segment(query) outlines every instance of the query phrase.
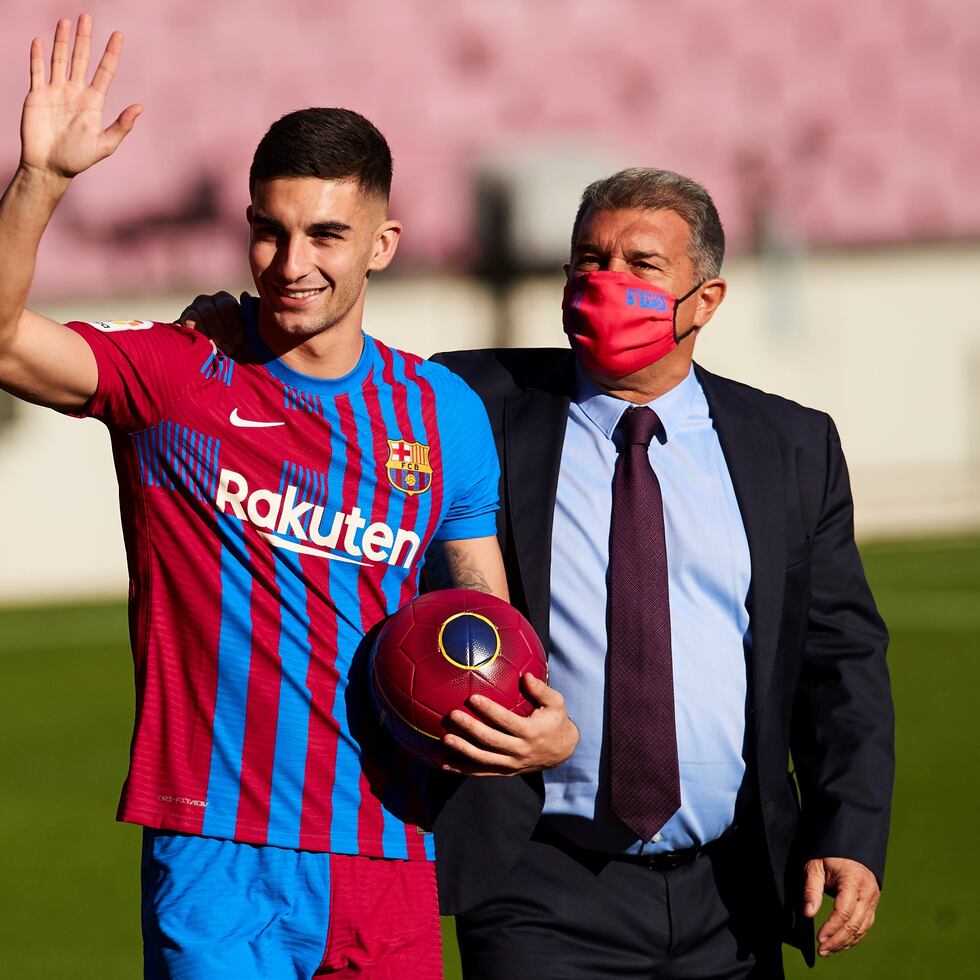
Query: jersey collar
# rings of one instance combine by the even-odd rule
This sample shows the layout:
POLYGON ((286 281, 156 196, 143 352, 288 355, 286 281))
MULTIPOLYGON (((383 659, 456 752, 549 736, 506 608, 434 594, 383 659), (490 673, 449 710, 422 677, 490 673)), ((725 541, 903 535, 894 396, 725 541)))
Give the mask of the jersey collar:
POLYGON ((251 296, 241 305, 246 327, 246 339, 249 347, 259 362, 275 377, 290 387, 314 394, 331 396, 343 393, 361 385, 370 373, 373 363, 374 344, 368 336, 362 333, 362 350, 357 362, 351 371, 339 378, 324 378, 308 375, 292 368, 275 355, 264 342, 258 332, 259 301, 251 296))

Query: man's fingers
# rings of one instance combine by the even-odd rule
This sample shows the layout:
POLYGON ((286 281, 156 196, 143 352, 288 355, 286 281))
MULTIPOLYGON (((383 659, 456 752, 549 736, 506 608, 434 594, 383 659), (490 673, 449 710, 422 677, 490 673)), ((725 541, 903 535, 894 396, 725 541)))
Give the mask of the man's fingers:
POLYGON ((491 699, 480 695, 473 695, 468 700, 468 705, 481 716, 489 720, 497 727, 512 736, 523 738, 529 734, 528 719, 507 709, 491 699))
POLYGON ((835 902, 835 911, 821 929, 818 936, 820 955, 827 955, 855 945, 861 941, 873 925, 875 920, 875 910, 879 895, 876 887, 870 892, 858 885, 854 887, 858 894, 857 901, 852 911, 847 915, 841 915, 842 923, 832 934, 829 929, 833 927, 834 915, 837 911, 837 902, 835 902))
POLYGON ((190 306, 186 308, 178 322, 183 322, 189 319, 194 322, 195 328, 213 339, 213 327, 221 321, 210 296, 198 296, 192 302, 190 306))
POLYGON ((87 14, 81 14, 78 19, 69 77, 71 81, 84 83, 88 67, 90 55, 90 44, 92 32, 92 17, 87 14))
POLYGON ((870 926, 865 919, 860 922, 852 921, 848 922, 832 936, 819 943, 818 952, 820 956, 825 957, 837 952, 850 948, 858 944, 864 938, 870 926))
POLYGON ((240 304, 228 292, 222 291, 214 295, 214 306, 228 335, 233 336, 240 334, 243 328, 243 323, 240 304))
POLYGON ((816 912, 824 887, 836 895, 833 911, 818 931, 818 953, 824 957, 855 945, 862 940, 875 921, 875 912, 880 896, 878 883, 870 869, 857 861, 836 857, 809 860, 806 865, 806 882, 804 888, 804 913, 810 917, 816 912))
POLYGON ((867 916, 863 928, 863 933, 866 934, 873 927, 876 917, 876 911, 874 907, 871 907, 867 916))
POLYGON ((30 90, 35 91, 43 87, 45 80, 44 58, 43 43, 41 38, 37 37, 32 40, 30 56, 30 80, 31 78, 30 90))
MULTIPOLYGON (((449 717, 453 726, 463 733, 470 742, 476 742, 486 748, 493 749, 512 755, 520 746, 519 740, 512 735, 487 725, 478 719, 462 711, 453 711, 449 717)), ((450 734, 444 738, 444 743, 456 749, 455 741, 459 740, 458 736, 450 734)))
POLYGON ((103 148, 108 155, 114 152, 124 138, 132 131, 135 121, 142 112, 142 105, 130 105, 120 113, 117 119, 103 132, 103 148))
POLYGON ((834 910, 818 932, 819 951, 821 955, 827 955, 855 944, 863 935, 863 928, 868 909, 868 899, 860 895, 856 885, 850 881, 843 881, 840 886, 834 904, 834 910))
POLYGON ((458 736, 448 735, 443 737, 443 743, 455 753, 462 758, 457 764, 462 764, 463 759, 483 770, 491 769, 495 771, 506 772, 515 771, 521 767, 519 762, 508 755, 482 748, 458 736))
POLYGON ((511 771, 498 766, 486 766, 461 759, 445 763, 441 767, 443 771, 462 776, 474 776, 478 777, 493 776, 504 776, 511 775, 511 771))
POLYGON ((450 772, 457 775, 468 776, 511 776, 520 771, 511 764, 504 766, 496 763, 493 756, 488 756, 480 760, 473 760, 459 756, 445 763, 442 767, 443 771, 450 772))
POLYGON ((110 37, 105 50, 93 76, 91 87, 105 96, 108 91, 115 73, 123 46, 123 35, 116 30, 110 37))
POLYGON ((804 915, 809 918, 813 918, 820 908, 825 882, 825 870, 822 861, 812 860, 806 864, 806 879, 804 887, 804 915))
POLYGON ((539 704, 545 707, 554 708, 562 706, 564 702, 563 696, 556 690, 548 686, 546 682, 531 673, 524 673, 521 678, 522 683, 527 693, 539 704))
POLYGON ((61 19, 57 23, 52 50, 51 67, 51 84, 58 83, 65 81, 68 59, 68 40, 70 35, 71 21, 67 19, 61 19))
POLYGON ((840 883, 834 903, 833 911, 819 931, 818 939, 821 940, 832 935, 846 923, 852 921, 859 899, 858 891, 853 881, 845 880, 840 883))
MULTIPOLYGON (((225 354, 234 356, 243 349, 245 342, 245 325, 239 303, 231 294, 223 291, 212 295, 198 295, 175 322, 191 326, 215 342, 225 354)), ((248 293, 242 293, 243 299, 248 297, 248 293)))

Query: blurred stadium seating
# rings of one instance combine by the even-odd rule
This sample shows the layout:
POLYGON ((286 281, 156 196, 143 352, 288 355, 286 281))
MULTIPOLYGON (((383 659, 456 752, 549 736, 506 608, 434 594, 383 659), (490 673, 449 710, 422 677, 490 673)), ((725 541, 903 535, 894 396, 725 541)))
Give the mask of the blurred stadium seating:
MULTIPOLYGON (((657 0, 499 0, 484 4, 439 0, 333 2, 283 0, 278 3, 178 0, 147 4, 89 3, 101 38, 115 27, 127 33, 127 49, 111 102, 143 101, 146 111, 124 152, 76 186, 47 237, 37 283, 39 295, 70 297, 167 290, 176 284, 222 281, 241 273, 240 239, 249 154, 269 122, 289 110, 315 104, 351 106, 378 123, 395 148, 395 210, 407 223, 404 258, 416 265, 463 269, 473 260, 473 178, 485 159, 506 150, 551 144, 602 148, 622 159, 664 166, 697 177, 714 192, 736 251, 749 251, 770 224, 812 249, 929 240, 975 240, 980 234, 980 131, 975 122, 980 73, 980 23, 973 0, 754 0, 746 5, 704 0, 670 4, 657 0)), ((58 0, 36 0, 7 10, 0 45, 0 85, 7 95, 0 107, 0 173, 17 163, 17 122, 31 35, 49 37, 56 18, 74 12, 58 0)))
MULTIPOLYGON (((603 0, 496 0, 490 4, 449 0, 287 0, 141 5, 92 0, 98 47, 114 27, 126 32, 126 50, 108 108, 140 100, 146 111, 121 151, 73 185, 42 243, 32 303, 55 318, 175 317, 194 294, 243 286, 248 166, 253 148, 272 119, 301 106, 333 103, 358 109, 384 129, 396 161, 393 211, 407 226, 394 268, 371 285, 367 327, 387 342, 420 352, 502 343, 563 344, 558 312, 561 265, 578 194, 585 181, 631 163, 673 168, 703 181, 716 198, 730 239, 729 298, 697 347, 704 366, 830 411, 839 425, 854 481, 859 531, 864 537, 980 528, 980 308, 972 302, 980 259, 980 126, 980 23, 973 0, 755 0, 738 6, 721 0, 603 0)), ((74 423, 0 398, 0 499, 11 514, 61 514, 59 521, 14 521, 4 544, 19 561, 0 564, 0 601, 121 592, 126 582, 107 441, 97 425, 74 423)), ((8 10, 0 45, 0 177, 16 165, 18 121, 31 35, 50 37, 57 17, 75 14, 58 0, 39 0, 8 10)))

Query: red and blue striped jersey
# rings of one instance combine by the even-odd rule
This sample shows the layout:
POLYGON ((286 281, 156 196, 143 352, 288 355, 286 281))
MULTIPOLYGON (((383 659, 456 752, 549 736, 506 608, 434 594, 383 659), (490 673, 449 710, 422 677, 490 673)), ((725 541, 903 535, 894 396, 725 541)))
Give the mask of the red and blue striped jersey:
POLYGON ((431 839, 398 818, 419 786, 398 781, 358 740, 352 667, 372 626, 416 596, 425 549, 431 541, 481 537, 495 534, 499 470, 489 423, 478 396, 448 370, 365 337, 361 359, 347 376, 330 380, 301 375, 273 356, 249 328, 250 352, 232 361, 200 334, 171 324, 126 321, 68 325, 88 342, 98 362, 98 389, 83 413, 104 420, 111 434, 130 577, 130 623, 136 675, 136 714, 129 773, 122 794, 118 818, 155 828, 293 848, 408 859, 431 858, 431 839))

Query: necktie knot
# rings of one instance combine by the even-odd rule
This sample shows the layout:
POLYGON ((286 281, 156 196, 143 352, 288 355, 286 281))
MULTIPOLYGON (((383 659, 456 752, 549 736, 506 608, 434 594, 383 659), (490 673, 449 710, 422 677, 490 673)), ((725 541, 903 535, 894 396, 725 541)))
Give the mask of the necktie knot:
POLYGON ((663 425, 656 413, 648 407, 644 407, 628 408, 623 414, 617 426, 617 431, 621 436, 624 448, 629 445, 640 445, 648 447, 654 437, 663 425))

